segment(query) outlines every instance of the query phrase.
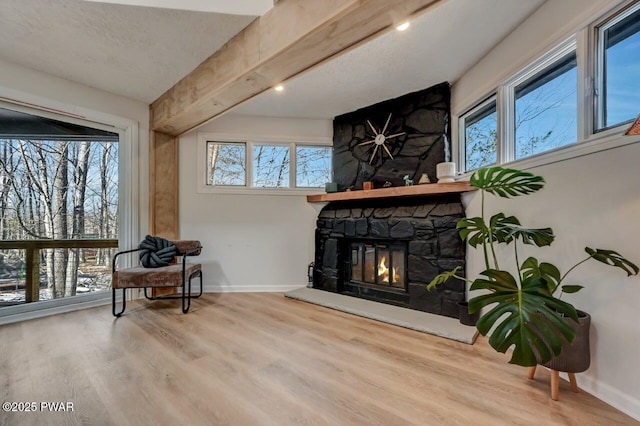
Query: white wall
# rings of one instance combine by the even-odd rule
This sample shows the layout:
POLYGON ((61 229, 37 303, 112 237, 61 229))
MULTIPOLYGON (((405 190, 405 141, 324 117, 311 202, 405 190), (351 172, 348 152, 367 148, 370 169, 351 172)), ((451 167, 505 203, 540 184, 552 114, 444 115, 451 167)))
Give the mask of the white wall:
POLYGON ((197 161, 206 161, 196 156, 197 132, 236 134, 240 137, 263 136, 283 136, 305 138, 331 138, 333 133, 331 120, 288 119, 232 115, 226 115, 202 127, 181 137, 179 146, 180 164, 179 181, 180 237, 186 239, 199 239, 205 247, 199 259, 203 263, 204 283, 207 291, 282 291, 305 286, 307 282, 307 265, 313 260, 315 222, 321 206, 307 203, 305 194, 292 195, 214 194, 197 192, 197 161))
MULTIPOLYGON (((640 265, 640 191, 638 170, 640 159, 640 143, 534 168, 530 171, 542 175, 548 183, 540 193, 511 200, 491 201, 488 210, 489 215, 499 211, 516 215, 526 225, 537 227, 552 226, 557 237, 552 247, 527 251, 555 264, 563 271, 585 256, 584 246, 615 249, 640 265)), ((587 287, 577 294, 565 296, 566 300, 592 315, 592 365, 588 371, 577 376, 580 386, 621 410, 640 420, 640 370, 637 363, 640 350, 640 328, 638 324, 638 302, 640 298, 640 277, 627 278, 625 273, 592 261, 573 272, 569 281, 587 287)), ((616 1, 591 1, 587 8, 583 0, 549 0, 452 87, 452 112, 458 114, 484 95, 508 75, 572 33, 588 24, 589 20, 616 5, 616 1)), ((480 251, 469 250, 468 274, 471 278, 483 269, 480 251)), ((468 217, 480 215, 479 195, 466 195, 468 217)))
POLYGON ((138 157, 133 161, 138 173, 138 182, 124 181, 120 185, 137 185, 137 200, 138 216, 137 221, 138 235, 131 236, 131 241, 139 241, 148 230, 148 163, 149 141, 149 108, 146 104, 46 74, 8 62, 0 60, 0 99, 8 102, 15 101, 38 108, 44 108, 57 112, 81 117, 91 121, 113 125, 126 126, 130 122, 137 123, 138 135, 138 147, 134 153, 138 157))

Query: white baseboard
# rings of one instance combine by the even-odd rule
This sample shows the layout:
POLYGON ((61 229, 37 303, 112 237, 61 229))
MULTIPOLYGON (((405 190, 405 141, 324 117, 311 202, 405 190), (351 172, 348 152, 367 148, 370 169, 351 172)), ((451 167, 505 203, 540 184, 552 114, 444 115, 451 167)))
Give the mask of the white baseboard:
POLYGON ((581 390, 583 390, 619 410, 628 415, 636 420, 640 421, 640 399, 631 395, 623 393, 611 386, 586 375, 577 374, 576 379, 581 390))
MULTIPOLYGON (((576 374, 576 380, 580 390, 590 394, 633 418, 640 421, 640 399, 635 398, 631 395, 627 395, 612 387, 584 374, 576 374)), ((567 373, 560 373, 560 377, 567 382, 569 381, 567 373)))
POLYGON ((285 292, 296 289, 301 288, 306 286, 306 284, 280 285, 239 285, 237 286, 223 285, 211 283, 205 283, 204 288, 204 293, 225 293, 248 292, 285 292))

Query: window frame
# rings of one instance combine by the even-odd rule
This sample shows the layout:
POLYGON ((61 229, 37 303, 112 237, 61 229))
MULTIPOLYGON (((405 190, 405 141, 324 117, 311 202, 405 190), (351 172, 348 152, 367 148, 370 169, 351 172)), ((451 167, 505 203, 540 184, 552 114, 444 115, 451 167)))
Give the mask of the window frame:
MULTIPOLYGON (((523 160, 543 155, 547 153, 563 149, 576 143, 580 140, 579 133, 579 129, 576 128, 576 140, 568 143, 556 148, 544 151, 539 153, 516 159, 516 131, 515 127, 516 111, 516 90, 519 86, 544 73, 555 66, 573 53, 576 55, 576 62, 578 62, 577 38, 572 36, 548 51, 543 55, 525 67, 517 73, 503 85, 502 96, 502 101, 508 111, 503 112, 503 120, 504 125, 502 129, 503 133, 500 138, 503 142, 502 151, 501 164, 523 160)), ((579 106, 576 112, 576 127, 579 126, 578 116, 579 114, 579 106)), ((578 84, 576 87, 576 97, 578 97, 579 89, 578 84)), ((576 78, 579 82, 580 75, 576 78)))
POLYGON ((206 166, 204 180, 205 178, 205 185, 214 187, 231 188, 242 188, 248 186, 248 174, 247 170, 248 166, 247 151, 246 143, 242 142, 234 141, 235 142, 216 140, 208 140, 205 144, 205 160, 206 166), (209 167, 208 163, 209 155, 209 144, 231 145, 234 146, 244 146, 245 159, 244 164, 244 183, 241 185, 209 185, 209 167))
POLYGON ((333 140, 329 138, 315 138, 311 137, 299 138, 288 136, 265 136, 222 133, 198 133, 197 193, 256 195, 305 195, 317 193, 324 193, 325 187, 314 188, 310 187, 296 187, 296 177, 297 165, 296 146, 315 147, 324 147, 333 148, 333 140), (244 186, 212 185, 207 184, 207 145, 210 142, 245 144, 245 164, 246 170, 244 186), (277 146, 289 146, 289 188, 277 188, 271 187, 265 188, 253 186, 253 148, 260 145, 277 146))
MULTIPOLYGON (((134 120, 89 109, 81 109, 82 115, 65 111, 80 111, 77 106, 38 97, 29 97, 29 101, 4 97, 4 89, 0 86, 0 107, 37 116, 108 131, 118 134, 118 249, 123 250, 139 243, 140 224, 139 219, 142 208, 140 201, 140 190, 139 153, 140 149, 139 124, 134 120), (125 186, 123 182, 132 182, 125 186)), ((58 313, 68 312, 111 303, 111 291, 81 293, 75 296, 4 307, 0 310, 0 325, 25 320, 43 317, 58 313)), ((134 258, 126 256, 123 260, 123 266, 134 266, 134 258)))
POLYGON ((299 186, 297 181, 298 179, 297 167, 298 161, 298 155, 297 148, 301 147, 308 148, 329 148, 331 156, 331 179, 333 179, 333 140, 330 145, 304 144, 296 143, 294 147, 292 147, 291 155, 293 156, 293 163, 295 166, 295 168, 291 168, 292 172, 292 183, 294 184, 293 188, 304 190, 312 190, 323 189, 325 188, 313 187, 299 186))
POLYGON ((640 142, 640 136, 622 136, 627 129, 632 120, 601 129, 597 128, 598 111, 597 107, 598 79, 604 84, 602 73, 598 69, 602 62, 599 50, 598 34, 599 28, 606 23, 613 25, 640 7, 640 0, 628 0, 614 8, 601 9, 590 18, 586 18, 578 28, 568 28, 561 42, 546 48, 527 64, 517 67, 492 84, 485 85, 481 96, 474 96, 475 100, 458 109, 461 113, 452 113, 453 119, 458 121, 458 125, 453 126, 454 131, 453 158, 458 162, 461 179, 468 179, 474 170, 465 170, 465 150, 464 129, 461 124, 463 118, 494 94, 497 94, 497 113, 498 133, 497 137, 498 165, 506 165, 522 169, 526 169, 567 160, 585 155, 640 142), (577 94, 577 140, 573 143, 527 157, 515 160, 515 143, 512 117, 515 113, 514 87, 523 81, 539 72, 564 53, 564 48, 569 48, 572 43, 575 47, 578 79, 577 94))
MULTIPOLYGON (((498 115, 498 98, 497 93, 494 92, 485 99, 460 115, 458 123, 458 129, 460 141, 460 149, 459 162, 466 171, 467 155, 466 156, 467 147, 467 137, 466 139, 467 118, 471 116, 495 102, 496 106, 496 162, 488 165, 487 166, 498 164, 500 160, 500 141, 499 143, 500 135, 500 121, 498 115)), ((469 169, 473 171, 478 169, 469 169)))
POLYGON ((590 68, 593 88, 592 96, 593 100, 591 127, 591 133, 596 134, 627 125, 636 119, 636 116, 626 121, 609 126, 604 125, 606 99, 605 80, 605 52, 604 41, 602 35, 604 32, 640 10, 640 1, 630 1, 599 19, 589 27, 591 51, 593 52, 593 63, 590 68))

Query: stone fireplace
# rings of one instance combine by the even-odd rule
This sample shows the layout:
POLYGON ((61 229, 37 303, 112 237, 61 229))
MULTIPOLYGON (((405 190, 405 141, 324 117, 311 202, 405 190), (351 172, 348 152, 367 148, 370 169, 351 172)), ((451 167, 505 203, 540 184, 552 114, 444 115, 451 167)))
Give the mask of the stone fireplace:
POLYGON ((453 317, 458 317, 457 302, 465 299, 465 284, 460 281, 451 281, 431 292, 426 291, 426 284, 439 273, 460 266, 464 271, 465 261, 465 246, 457 234, 456 223, 463 215, 463 208, 458 195, 441 195, 436 198, 420 198, 335 202, 324 207, 319 215, 316 232, 316 250, 314 274, 314 288, 360 297, 432 313, 453 317))
POLYGON ((450 159, 449 132, 450 91, 448 83, 442 84, 334 118, 334 179, 341 191, 349 191, 353 194, 377 194, 371 197, 345 195, 321 209, 317 222, 313 284, 316 288, 452 317, 458 317, 457 302, 465 299, 465 284, 456 279, 431 292, 426 291, 426 284, 438 274, 459 266, 465 271, 465 245, 458 235, 456 223, 464 214, 459 192, 425 196, 405 192, 405 179, 417 181, 424 173, 434 182, 436 164, 450 159), (377 189, 363 190, 363 182, 370 182, 377 189), (396 192, 403 192, 403 196, 398 198, 396 192), (390 197, 378 197, 382 193, 390 197))

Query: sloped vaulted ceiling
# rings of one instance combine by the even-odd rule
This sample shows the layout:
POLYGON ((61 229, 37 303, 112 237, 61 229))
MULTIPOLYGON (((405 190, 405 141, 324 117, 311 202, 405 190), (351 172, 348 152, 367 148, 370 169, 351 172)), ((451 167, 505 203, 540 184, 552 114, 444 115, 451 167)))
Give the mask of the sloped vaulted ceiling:
POLYGON ((324 119, 328 119, 373 104, 432 86, 447 81, 452 84, 544 2, 544 0, 447 0, 413 20, 409 29, 404 32, 390 31, 287 82, 285 92, 266 91, 233 110, 238 114, 324 119))
MULTIPOLYGON (((259 13, 273 5, 271 0, 0 0, 0 59, 147 103, 155 100, 253 21, 259 13), (238 13, 238 15, 206 12, 201 10, 238 13), (151 4, 166 8, 133 6, 151 4)), ((288 82, 286 92, 279 94, 267 91, 232 111, 241 114, 293 117, 328 118, 445 81, 453 82, 545 0, 446 0, 414 21, 410 29, 404 33, 389 32, 288 82)))

